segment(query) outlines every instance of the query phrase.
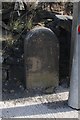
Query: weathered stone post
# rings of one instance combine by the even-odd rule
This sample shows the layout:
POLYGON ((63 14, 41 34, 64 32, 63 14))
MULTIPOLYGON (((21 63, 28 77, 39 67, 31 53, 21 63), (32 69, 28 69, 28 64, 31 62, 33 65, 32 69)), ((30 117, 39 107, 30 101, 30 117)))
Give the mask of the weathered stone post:
POLYGON ((50 29, 43 27, 37 27, 33 29, 27 34, 25 41, 24 47, 25 55, 26 77, 26 87, 29 89, 39 88, 43 89, 41 88, 51 87, 53 86, 54 87, 58 86, 59 78, 59 43, 56 36, 55 35, 50 29))
POLYGON ((78 3, 74 3, 74 8, 73 13, 74 11, 73 18, 73 23, 72 38, 72 43, 71 58, 71 63, 72 61, 71 70, 71 74, 70 89, 69 99, 68 102, 69 106, 71 106, 71 107, 76 109, 80 109, 80 49, 79 51, 80 47, 80 33, 78 33, 78 26, 80 23, 80 2, 76 2, 78 3))

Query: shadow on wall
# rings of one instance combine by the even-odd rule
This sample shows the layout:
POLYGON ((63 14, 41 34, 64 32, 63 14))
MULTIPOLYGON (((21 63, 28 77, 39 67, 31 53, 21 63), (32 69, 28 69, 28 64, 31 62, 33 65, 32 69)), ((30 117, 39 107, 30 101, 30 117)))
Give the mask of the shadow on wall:
POLYGON ((59 65, 59 80, 60 84, 64 83, 65 82, 64 79, 66 80, 66 84, 70 85, 69 84, 70 80, 69 81, 70 76, 70 72, 69 74, 70 70, 69 72, 70 66, 69 68, 70 64, 70 54, 71 40, 71 32, 69 32, 65 30, 62 28, 60 28, 60 34, 58 38, 59 38, 60 49, 59 54, 60 54, 59 65))

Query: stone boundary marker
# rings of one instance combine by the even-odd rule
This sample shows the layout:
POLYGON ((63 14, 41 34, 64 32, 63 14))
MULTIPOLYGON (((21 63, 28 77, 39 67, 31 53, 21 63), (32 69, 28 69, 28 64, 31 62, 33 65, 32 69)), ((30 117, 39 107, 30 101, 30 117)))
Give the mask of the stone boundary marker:
POLYGON ((26 74, 25 72, 26 83, 26 87, 29 89, 33 89, 38 88, 40 89, 50 87, 54 87, 58 86, 59 80, 59 42, 55 34, 49 29, 45 27, 36 27, 34 28, 30 31, 28 33, 25 40, 24 46, 24 50, 25 58, 24 56, 25 62, 25 68, 26 74))

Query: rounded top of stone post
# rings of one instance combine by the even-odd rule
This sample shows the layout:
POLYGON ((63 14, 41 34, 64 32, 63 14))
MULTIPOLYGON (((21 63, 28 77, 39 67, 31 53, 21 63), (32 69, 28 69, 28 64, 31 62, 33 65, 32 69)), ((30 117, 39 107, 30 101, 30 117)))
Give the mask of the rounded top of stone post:
POLYGON ((46 27, 42 27, 38 26, 40 27, 35 27, 29 31, 26 37, 26 40, 29 40, 34 34, 38 34, 44 32, 49 33, 50 35, 50 33, 56 37, 53 31, 50 29, 46 27))

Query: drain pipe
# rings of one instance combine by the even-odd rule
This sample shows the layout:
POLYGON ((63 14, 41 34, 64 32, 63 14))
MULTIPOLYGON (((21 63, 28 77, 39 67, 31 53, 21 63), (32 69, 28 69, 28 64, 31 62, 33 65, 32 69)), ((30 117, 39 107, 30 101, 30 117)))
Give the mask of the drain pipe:
POLYGON ((75 4, 74 2, 73 13, 73 18, 72 33, 72 38, 71 45, 72 43, 71 48, 71 65, 72 63, 71 68, 71 72, 70 85, 70 89, 68 103, 69 106, 76 109, 80 109, 80 2, 76 2, 75 4))

